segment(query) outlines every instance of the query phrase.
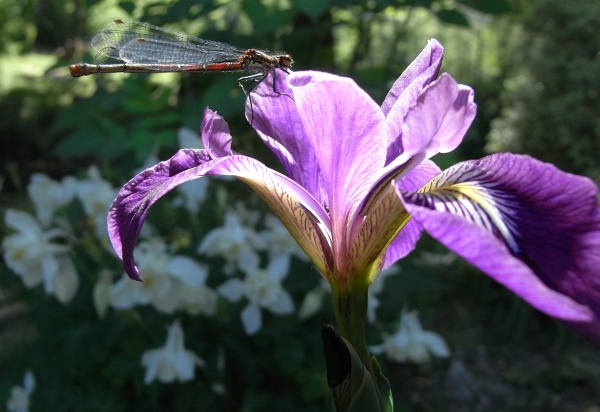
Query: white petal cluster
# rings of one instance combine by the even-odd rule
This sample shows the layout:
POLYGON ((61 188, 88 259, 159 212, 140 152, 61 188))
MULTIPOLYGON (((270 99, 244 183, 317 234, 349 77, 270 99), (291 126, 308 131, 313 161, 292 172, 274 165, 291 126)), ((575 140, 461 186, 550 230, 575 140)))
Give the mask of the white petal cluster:
POLYGON ((125 275, 113 285, 110 294, 111 305, 117 309, 129 309, 137 305, 151 304, 160 312, 170 314, 179 309, 185 310, 191 314, 204 314, 208 316, 214 315, 216 309, 217 297, 216 292, 204 285, 208 274, 206 267, 185 256, 172 256, 168 253, 166 245, 157 238, 152 240, 140 243, 135 252, 136 260, 143 282, 137 282, 130 279, 125 275))
POLYGON ((9 412, 28 412, 30 404, 30 396, 35 388, 36 385, 35 378, 32 372, 28 370, 24 375, 23 386, 19 385, 14 386, 11 388, 10 397, 7 402, 6 409, 9 412))
POLYGON ((46 293, 56 296, 61 303, 69 303, 74 296, 79 285, 79 279, 73 263, 68 255, 71 246, 67 243, 71 236, 65 229, 53 229, 45 231, 37 220, 28 213, 12 209, 7 209, 4 218, 5 224, 16 231, 3 239, 2 244, 4 259, 7 265, 19 276, 26 287, 33 288, 43 283, 46 293))
POLYGON ((57 209, 66 205, 72 201, 75 195, 77 187, 77 181, 74 177, 68 176, 63 178, 61 182, 56 181, 44 174, 36 173, 31 176, 30 182, 27 187, 27 192, 34 205, 37 217, 43 227, 49 227, 55 212, 57 209))
POLYGON ((110 305, 111 300, 112 280, 112 273, 107 270, 101 271, 95 284, 93 290, 93 298, 94 306, 99 317, 102 318, 104 317, 110 305))
POLYGON ((209 256, 220 256, 225 258, 227 262, 223 270, 224 273, 230 275, 234 273, 236 269, 242 270, 252 264, 251 262, 245 262, 244 259, 249 259, 254 260, 259 258, 255 255, 257 250, 263 250, 266 245, 264 241, 254 229, 242 225, 236 213, 228 212, 225 217, 225 222, 224 226, 215 228, 206 234, 198 248, 198 253, 203 253, 209 256))
POLYGON ((84 210, 88 217, 93 221, 97 238, 103 240, 108 246, 108 239, 106 218, 109 209, 116 196, 118 191, 112 187, 110 183, 102 179, 97 168, 93 166, 88 169, 88 178, 79 182, 77 186, 77 197, 83 205, 84 210))
POLYGON ((267 230, 262 231, 258 234, 263 240, 270 257, 275 258, 281 256, 295 256, 304 261, 308 261, 308 257, 300 247, 290 233, 276 216, 270 214, 265 216, 265 225, 267 230))
POLYGON ((331 293, 331 288, 329 284, 325 280, 321 278, 318 286, 306 294, 304 299, 299 310, 298 315, 300 319, 307 319, 313 316, 321 310, 323 303, 323 301, 327 295, 331 293))
POLYGON ((389 359, 399 362, 403 362, 410 361, 416 363, 424 363, 430 360, 431 355, 444 358, 450 356, 450 351, 444 339, 437 333, 423 330, 416 311, 407 312, 403 309, 399 330, 393 336, 384 336, 384 342, 380 345, 370 347, 372 353, 377 354, 385 353, 389 359))
POLYGON ((193 352, 185 349, 184 342, 184 333, 178 321, 174 321, 172 325, 168 328, 168 335, 164 346, 144 352, 141 359, 142 366, 146 368, 144 383, 149 384, 156 380, 162 383, 170 383, 175 381, 184 382, 190 381, 194 379, 196 366, 203 367, 205 362, 193 352))
POLYGON ((251 335, 255 334, 262 328, 262 318, 261 307, 279 315, 289 314, 294 311, 293 301, 289 293, 283 289, 281 282, 287 276, 289 268, 289 260, 286 255, 273 259, 266 269, 259 268, 259 259, 249 255, 244 259, 247 265, 242 269, 245 273, 245 280, 232 279, 219 286, 219 293, 231 302, 238 302, 243 296, 248 300, 248 304, 241 313, 241 318, 246 334, 251 335))

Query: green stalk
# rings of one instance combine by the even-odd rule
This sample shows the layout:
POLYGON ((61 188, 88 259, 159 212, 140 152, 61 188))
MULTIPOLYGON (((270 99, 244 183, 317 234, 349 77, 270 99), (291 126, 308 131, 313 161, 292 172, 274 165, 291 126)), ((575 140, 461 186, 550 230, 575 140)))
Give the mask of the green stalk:
POLYGON ((368 285, 355 283, 343 291, 332 285, 332 297, 333 309, 340 335, 351 343, 363 363, 373 378, 373 381, 377 390, 377 382, 370 356, 366 343, 365 330, 365 324, 368 300, 368 285))

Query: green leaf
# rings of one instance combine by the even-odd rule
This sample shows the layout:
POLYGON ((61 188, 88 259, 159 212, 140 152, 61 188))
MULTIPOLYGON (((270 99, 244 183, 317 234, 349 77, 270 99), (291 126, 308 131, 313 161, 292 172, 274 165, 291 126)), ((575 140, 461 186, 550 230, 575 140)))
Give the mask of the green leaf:
POLYGON ((145 114, 158 112, 168 107, 168 100, 171 93, 171 90, 167 88, 161 90, 157 97, 151 90, 141 87, 132 89, 128 86, 127 90, 132 97, 130 97, 123 101, 123 108, 133 113, 145 114))
POLYGON ((373 367, 375 375, 376 373, 377 384, 379 392, 379 399, 383 403, 379 405, 382 406, 382 412, 394 412, 393 403, 393 398, 389 382, 386 377, 382 374, 380 365, 374 355, 373 357, 372 355, 371 360, 373 367))
POLYGON ((346 345, 350 351, 352 364, 351 381, 351 400, 346 412, 373 412, 379 410, 380 403, 378 394, 375 388, 373 378, 362 362, 358 354, 350 343, 344 339, 346 345))
POLYGON ((244 105, 245 97, 243 92, 240 88, 236 86, 237 80, 232 76, 223 76, 214 82, 205 90, 201 101, 198 107, 209 107, 225 118, 235 114, 238 114, 244 110, 244 105))
MULTIPOLYGON (((327 381, 332 393, 332 406, 334 412, 374 412, 381 411, 381 406, 387 402, 381 401, 371 374, 350 342, 340 336, 331 325, 324 325, 321 330, 325 358, 327 370, 327 381)), ((387 391, 389 392, 389 384, 386 384, 387 391)), ((381 374, 377 364, 377 373, 381 374)))

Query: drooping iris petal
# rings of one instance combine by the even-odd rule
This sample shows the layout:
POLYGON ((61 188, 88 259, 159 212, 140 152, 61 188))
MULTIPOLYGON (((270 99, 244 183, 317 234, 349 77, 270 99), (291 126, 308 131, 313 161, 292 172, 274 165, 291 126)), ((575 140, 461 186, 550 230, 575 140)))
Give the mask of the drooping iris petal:
MULTIPOLYGON (((330 254, 329 218, 326 213, 314 198, 301 187, 285 176, 273 171, 254 159, 243 156, 227 156, 212 160, 207 150, 182 149, 170 159, 140 173, 122 188, 110 209, 108 219, 108 227, 110 239, 117 254, 122 257, 126 272, 134 279, 141 280, 133 259, 133 250, 144 220, 152 204, 169 191, 181 183, 204 176, 217 175, 233 175, 248 184, 263 198, 284 224, 288 230, 321 271, 325 272, 328 260, 324 255, 330 254)), ((213 116, 213 121, 217 122, 224 121, 219 116, 213 116)), ((224 130, 217 125, 213 130, 224 130)))
POLYGON ((133 260, 133 248, 150 207, 161 197, 181 183, 204 176, 227 175, 235 176, 249 185, 261 196, 278 216, 299 244, 320 270, 325 271, 326 261, 324 256, 328 249, 329 241, 322 235, 328 228, 328 221, 319 221, 318 217, 326 216, 315 200, 294 182, 266 167, 254 159, 243 156, 230 156, 214 160, 207 159, 206 150, 182 149, 174 157, 155 166, 137 175, 122 188, 109 212, 108 223, 109 235, 115 251, 122 257, 126 271, 132 279, 140 280, 138 272, 133 260))
POLYGON ((211 159, 206 150, 182 149, 168 162, 162 162, 151 169, 145 170, 128 182, 119 192, 109 211, 107 219, 108 230, 112 245, 118 255, 123 259, 125 270, 133 279, 141 280, 133 262, 133 249, 140 232, 145 217, 150 207, 155 201, 172 188, 165 184, 169 177, 176 176, 189 168, 209 162, 211 159))
POLYGON ((499 153, 479 160, 460 163, 443 172, 416 193, 410 193, 397 188, 409 213, 435 238, 542 312, 562 320, 592 341, 600 344, 600 278, 597 271, 600 266, 600 213, 597 199, 598 187, 586 178, 565 173, 548 164, 543 163, 526 156, 499 153))

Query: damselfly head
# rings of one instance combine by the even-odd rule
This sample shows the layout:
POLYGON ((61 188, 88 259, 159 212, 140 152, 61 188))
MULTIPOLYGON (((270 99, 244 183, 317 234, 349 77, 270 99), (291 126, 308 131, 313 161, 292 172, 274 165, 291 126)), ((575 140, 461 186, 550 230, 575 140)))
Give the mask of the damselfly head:
POLYGON ((278 56, 279 61, 279 65, 284 68, 291 67, 294 62, 294 61, 291 56, 286 54, 287 55, 282 55, 278 56))

